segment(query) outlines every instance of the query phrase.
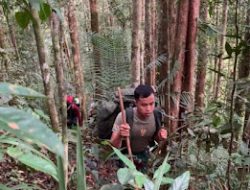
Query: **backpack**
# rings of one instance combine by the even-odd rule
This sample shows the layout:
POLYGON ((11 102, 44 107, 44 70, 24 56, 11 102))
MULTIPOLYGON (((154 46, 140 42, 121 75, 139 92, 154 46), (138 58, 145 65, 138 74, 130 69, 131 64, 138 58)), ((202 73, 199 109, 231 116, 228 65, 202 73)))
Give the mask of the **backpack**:
MULTIPOLYGON (((120 112, 120 107, 118 102, 106 101, 102 101, 97 108, 97 114, 96 121, 98 137, 101 139, 109 139, 111 138, 113 125, 117 116, 120 112)), ((124 100, 124 106, 126 117, 126 121, 132 128, 133 124, 133 107, 136 105, 131 100, 125 99, 124 100)), ((155 108, 154 113, 156 128, 156 132, 158 132, 158 131, 162 125, 162 113, 160 110, 156 109, 155 108)))

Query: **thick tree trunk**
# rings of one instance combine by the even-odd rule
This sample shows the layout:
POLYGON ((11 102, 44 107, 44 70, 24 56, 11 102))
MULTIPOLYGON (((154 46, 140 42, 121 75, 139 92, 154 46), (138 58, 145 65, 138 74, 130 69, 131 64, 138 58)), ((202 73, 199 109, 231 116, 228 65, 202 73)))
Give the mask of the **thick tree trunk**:
MULTIPOLYGON (((101 98, 102 93, 100 81, 99 79, 101 68, 100 52, 99 51, 95 44, 93 44, 93 53, 94 57, 95 73, 95 79, 94 84, 95 82, 95 99, 99 99, 100 96, 101 98)), ((91 23, 91 27, 92 33, 99 33, 99 28, 98 15, 97 6, 98 8, 97 1, 95 0, 89 0, 90 8, 91 23)))
POLYGON ((67 111, 66 98, 66 94, 64 86, 65 82, 64 82, 63 61, 60 50, 60 40, 62 40, 63 33, 62 24, 57 14, 53 11, 50 19, 52 40, 54 55, 54 61, 58 86, 59 107, 60 118, 62 129, 62 141, 64 145, 64 167, 65 185, 67 184, 68 180, 68 147, 67 128, 67 111))
MULTIPOLYGON (((175 43, 174 45, 175 39, 176 30, 177 16, 177 9, 176 5, 177 5, 174 1, 166 0, 161 0, 160 3, 161 9, 162 11, 160 15, 159 33, 158 42, 158 49, 157 49, 159 57, 157 58, 157 62, 161 63, 157 70, 160 74, 159 76, 159 80, 158 91, 161 105, 165 110, 166 114, 172 117, 170 112, 171 108, 170 109, 171 95, 171 85, 173 81, 171 78, 173 79, 173 74, 171 70, 171 60, 173 60, 174 55, 175 43)), ((171 126, 169 117, 166 117, 165 120, 166 126, 169 127, 171 126)))
POLYGON ((177 129, 179 116, 180 104, 180 98, 182 86, 182 80, 184 64, 185 56, 185 52, 187 35, 188 17, 189 5, 189 1, 187 0, 183 0, 179 2, 178 7, 179 5, 178 12, 178 19, 176 31, 175 44, 175 51, 172 63, 172 68, 174 68, 178 67, 174 80, 172 87, 173 97, 174 95, 174 101, 171 101, 170 104, 171 107, 170 114, 174 119, 171 123, 171 131, 175 131, 177 129))
POLYGON ((139 29, 140 31, 139 25, 140 27, 141 13, 141 9, 142 9, 140 1, 133 1, 133 6, 132 25, 132 47, 131 51, 132 51, 131 55, 132 73, 132 85, 134 86, 138 86, 140 83, 140 44, 139 29))
MULTIPOLYGON (((204 109, 205 105, 205 92, 206 72, 206 67, 208 60, 208 55, 207 53, 208 49, 208 45, 207 36, 201 31, 199 35, 199 43, 198 41, 199 47, 198 61, 197 70, 196 91, 195 92, 195 102, 196 110, 199 111, 204 109)), ((202 0, 201 7, 200 15, 201 19, 203 22, 207 22, 208 20, 208 5, 207 0, 202 0)))
POLYGON ((219 91, 221 82, 221 75, 220 75, 222 67, 223 62, 223 58, 225 42, 225 38, 227 27, 227 20, 228 4, 228 0, 224 0, 223 3, 222 23, 222 35, 220 37, 220 47, 218 63, 218 71, 216 85, 214 94, 214 98, 217 99, 219 95, 219 91))
POLYGON ((49 111, 50 120, 51 120, 52 129, 55 131, 59 131, 59 124, 58 115, 54 98, 54 94, 50 78, 50 71, 48 63, 46 60, 47 58, 44 42, 44 40, 41 29, 40 19, 37 11, 35 8, 31 7, 31 13, 33 18, 32 21, 36 42, 39 60, 40 67, 42 75, 43 82, 45 94, 47 97, 47 103, 49 111))
POLYGON ((72 53, 74 66, 75 82, 76 95, 79 99, 81 104, 80 110, 81 108, 81 116, 82 120, 85 119, 86 116, 85 111, 85 98, 83 88, 84 90, 84 82, 83 71, 82 66, 80 62, 80 53, 79 38, 79 34, 78 30, 77 21, 74 11, 75 11, 75 7, 74 2, 75 1, 71 0, 68 3, 68 21, 70 32, 70 36, 72 44, 72 53))
POLYGON ((196 45, 197 27, 199 15, 200 7, 200 0, 192 0, 191 2, 190 0, 189 10, 188 27, 186 51, 184 67, 184 69, 183 91, 190 93, 189 94, 189 102, 186 108, 188 112, 192 112, 193 111, 194 103, 195 81, 195 70, 197 57, 196 50, 196 45))

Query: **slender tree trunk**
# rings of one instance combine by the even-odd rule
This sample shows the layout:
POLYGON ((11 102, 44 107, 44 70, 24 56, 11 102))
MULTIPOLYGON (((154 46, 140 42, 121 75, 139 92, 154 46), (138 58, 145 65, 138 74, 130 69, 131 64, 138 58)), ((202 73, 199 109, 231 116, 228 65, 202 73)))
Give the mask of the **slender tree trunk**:
POLYGON ((140 83, 140 44, 139 29, 140 31, 141 9, 142 9, 141 5, 141 1, 133 1, 133 10, 132 21, 132 47, 131 51, 132 51, 131 57, 132 71, 132 85, 134 86, 138 86, 140 83))
POLYGON ((39 60, 42 76, 45 94, 47 97, 47 103, 49 111, 50 120, 51 120, 52 129, 55 131, 59 131, 59 124, 58 115, 54 98, 54 94, 50 78, 50 71, 48 63, 46 60, 47 58, 44 41, 44 38, 42 34, 40 20, 37 10, 35 8, 31 7, 31 13, 33 18, 32 21, 36 42, 39 60))
POLYGON ((58 85, 59 108, 60 106, 59 113, 60 113, 59 117, 61 122, 62 130, 62 141, 64 145, 64 167, 65 183, 65 187, 68 182, 68 148, 67 127, 67 111, 66 98, 66 94, 64 86, 65 83, 64 78, 63 65, 63 61, 60 50, 60 41, 63 34, 62 24, 57 14, 53 11, 50 19, 52 40, 54 53, 54 61, 56 72, 56 76, 58 85))
MULTIPOLYGON (((95 97, 97 100, 100 96, 101 98, 102 93, 100 81, 99 79, 100 77, 101 66, 100 53, 98 49, 94 43, 93 46, 93 53, 94 57, 95 73, 95 82, 94 80, 95 86, 95 97)), ((91 23, 91 27, 92 33, 99 33, 99 28, 98 15, 97 6, 98 8, 97 1, 95 0, 89 0, 90 7, 91 23)))
POLYGON ((145 84, 145 78, 144 67, 145 69, 144 64, 145 47, 144 41, 145 31, 144 32, 145 18, 145 0, 141 0, 141 6, 140 10, 141 9, 140 13, 141 13, 140 17, 139 26, 139 34, 140 40, 139 38, 140 48, 140 71, 141 69, 140 76, 140 82, 141 84, 145 84))
POLYGON ((7 51, 5 50, 6 46, 5 42, 4 38, 5 40, 5 33, 4 28, 0 28, 0 46, 1 50, 0 53, 1 51, 2 62, 0 66, 1 66, 0 81, 4 81, 8 78, 8 74, 9 70, 8 66, 10 62, 10 61, 7 55, 7 51), (3 66, 2 64, 3 62, 3 66))
POLYGON ((78 30, 77 21, 75 14, 75 7, 74 2, 73 0, 69 0, 68 3, 68 21, 70 32, 70 36, 72 44, 72 53, 74 66, 75 78, 75 83, 76 95, 79 99, 81 104, 81 115, 82 119, 85 119, 86 116, 85 111, 85 98, 83 88, 84 90, 84 82, 83 71, 82 66, 80 62, 80 53, 79 38, 79 34, 78 30))
POLYGON ((174 119, 171 124, 171 131, 175 131, 177 129, 179 116, 180 102, 180 98, 182 86, 182 80, 184 63, 185 57, 185 53, 187 34, 188 19, 189 5, 189 1, 187 0, 183 0, 179 2, 178 7, 179 5, 178 12, 178 19, 176 31, 175 42, 175 51, 172 63, 172 68, 176 68, 176 64, 178 65, 178 69, 174 78, 174 81, 172 86, 172 90, 174 97, 174 101, 171 101, 170 115, 174 117, 174 119))
MULTIPOLYGON (((208 45, 207 36, 201 31, 199 35, 199 43, 198 41, 199 47, 198 61, 197 70, 197 79, 196 84, 195 101, 196 105, 195 105, 198 111, 203 110, 205 106, 205 99, 204 101, 205 96, 205 92, 206 72, 206 66, 208 61, 208 57, 207 53, 208 49, 208 45)), ((207 22, 208 20, 208 5, 207 0, 202 0, 201 7, 200 15, 201 19, 203 22, 207 22)))
POLYGON ((145 5, 145 53, 144 60, 146 68, 145 71, 145 83, 150 85, 155 86, 156 82, 156 75, 155 77, 156 71, 155 65, 156 53, 156 6, 156 1, 154 0, 146 0, 145 5))
POLYGON ((193 111, 194 102, 195 82, 195 70, 197 57, 196 50, 197 25, 199 16, 200 6, 200 0, 191 0, 189 6, 189 10, 188 27, 186 51, 184 67, 184 72, 183 89, 184 91, 189 93, 189 104, 187 105, 187 109, 188 113, 193 111))
POLYGON ((17 60, 21 59, 20 58, 18 49, 17 44, 15 33, 15 26, 14 28, 15 24, 14 26, 13 21, 11 23, 12 18, 10 21, 9 14, 10 13, 6 13, 6 19, 9 31, 10 39, 11 42, 13 47, 15 50, 17 60))
POLYGON ((219 92, 221 80, 221 75, 220 75, 222 67, 223 62, 223 58, 225 42, 225 38, 227 27, 227 20, 228 4, 228 0, 224 0, 223 2, 223 6, 222 21, 222 34, 220 38, 220 49, 219 53, 218 68, 217 80, 216 85, 215 91, 214 98, 217 99, 219 95, 219 92))

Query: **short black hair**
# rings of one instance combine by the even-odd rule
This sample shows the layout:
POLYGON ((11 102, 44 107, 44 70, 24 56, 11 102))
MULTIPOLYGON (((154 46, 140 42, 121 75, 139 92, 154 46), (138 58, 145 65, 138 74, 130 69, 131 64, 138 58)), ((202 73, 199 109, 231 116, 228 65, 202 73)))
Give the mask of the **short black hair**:
POLYGON ((152 87, 148 85, 143 85, 141 84, 135 88, 134 95, 135 100, 138 100, 140 98, 146 98, 150 96, 152 94, 154 94, 154 91, 152 87))

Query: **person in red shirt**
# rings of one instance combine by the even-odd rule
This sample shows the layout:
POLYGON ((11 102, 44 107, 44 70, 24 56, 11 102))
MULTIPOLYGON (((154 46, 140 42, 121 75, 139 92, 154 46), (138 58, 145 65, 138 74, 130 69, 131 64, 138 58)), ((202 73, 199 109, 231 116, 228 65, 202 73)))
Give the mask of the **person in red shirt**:
POLYGON ((67 96, 67 125, 69 128, 73 128, 75 126, 80 125, 81 127, 82 123, 82 119, 80 109, 80 104, 79 99, 72 96, 67 96))

